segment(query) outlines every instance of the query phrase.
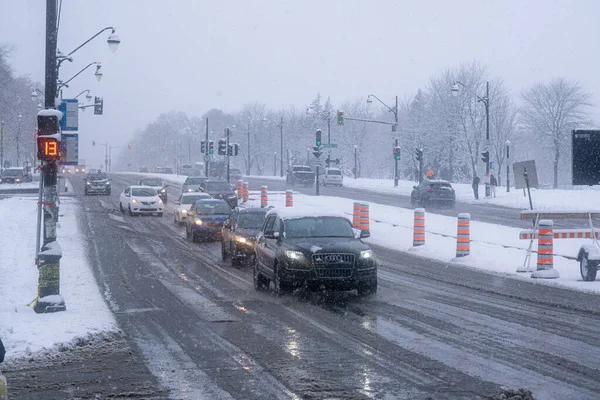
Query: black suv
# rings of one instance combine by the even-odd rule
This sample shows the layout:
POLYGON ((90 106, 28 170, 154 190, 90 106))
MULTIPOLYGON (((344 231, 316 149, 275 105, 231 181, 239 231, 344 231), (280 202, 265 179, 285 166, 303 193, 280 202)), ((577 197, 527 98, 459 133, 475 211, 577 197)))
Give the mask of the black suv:
POLYGON ((369 236, 368 231, 361 231, 360 236, 353 228, 349 220, 343 216, 322 214, 301 216, 297 213, 284 210, 272 210, 267 213, 266 219, 256 239, 253 273, 255 290, 267 290, 272 280, 276 294, 291 293, 294 288, 303 286, 314 289, 324 286, 328 289, 347 290, 357 289, 360 296, 377 293, 377 263, 371 248, 360 239, 369 236))
POLYGON ((259 232, 264 222, 267 209, 263 208, 241 208, 237 207, 232 213, 229 219, 222 228, 222 258, 224 262, 231 258, 232 267, 237 267, 242 262, 251 258, 254 254, 254 245, 256 241, 256 236, 259 232))
POLYGON ((84 178, 85 184, 84 192, 86 196, 93 193, 99 193, 107 195, 111 195, 111 182, 106 173, 102 172, 97 172, 95 173, 90 173, 84 178))
POLYGON ((456 200, 455 191, 449 182, 442 180, 424 180, 417 186, 413 186, 413 190, 411 194, 411 205, 414 206, 418 205, 425 206, 432 205, 435 203, 453 208, 456 200))
POLYGON ((212 198, 217 199, 223 199, 229 204, 232 209, 237 207, 237 196, 231 184, 224 180, 214 179, 210 179, 205 181, 200 184, 200 190, 211 195, 212 198))

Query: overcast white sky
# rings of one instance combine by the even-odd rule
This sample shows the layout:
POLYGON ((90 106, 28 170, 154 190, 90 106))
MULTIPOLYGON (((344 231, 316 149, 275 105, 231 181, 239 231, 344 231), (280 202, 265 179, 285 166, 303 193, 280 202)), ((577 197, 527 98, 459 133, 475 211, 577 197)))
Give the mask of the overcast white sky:
MULTIPOLYGON (((180 110, 199 116, 211 107, 233 112, 245 103, 257 101, 274 108, 290 105, 304 106, 318 93, 331 96, 334 104, 373 93, 391 102, 396 93, 403 99, 427 84, 429 78, 443 69, 476 60, 488 66, 492 74, 503 79, 510 90, 515 94, 534 83, 557 76, 564 76, 578 81, 594 96, 593 101, 600 106, 600 80, 598 72, 600 53, 600 0, 401 1, 397 0, 304 0, 300 1, 200 0, 63 0, 58 48, 67 53, 105 26, 115 26, 122 42, 117 52, 111 54, 106 43, 107 32, 74 55, 74 62, 61 68, 61 78, 67 79, 91 61, 103 62, 104 78, 97 83, 91 68, 75 80, 64 95, 65 99, 87 88, 105 99, 104 116, 94 116, 91 108, 80 116, 80 157, 97 166, 104 161, 104 149, 90 147, 93 140, 124 146, 132 134, 164 111, 180 110)), ((16 72, 43 82, 45 34, 45 0, 0 0, 0 41, 15 44, 12 64, 16 72)), ((596 107, 592 117, 598 123, 600 114, 596 107)))

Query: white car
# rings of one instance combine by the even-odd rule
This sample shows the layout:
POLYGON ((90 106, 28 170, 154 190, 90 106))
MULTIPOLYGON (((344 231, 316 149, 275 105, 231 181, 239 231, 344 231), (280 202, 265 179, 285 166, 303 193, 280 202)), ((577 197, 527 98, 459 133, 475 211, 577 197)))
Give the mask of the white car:
POLYGON ((176 202, 176 206, 174 212, 174 222, 180 225, 184 223, 191 207, 197 200, 205 199, 209 199, 213 198, 207 193, 197 192, 190 192, 188 193, 183 193, 176 202))
POLYGON ((149 214, 158 214, 158 216, 162 216, 164 212, 164 205, 156 190, 147 186, 128 186, 120 195, 120 211, 123 212, 127 211, 130 215, 149 214))
POLYGON ((340 169, 334 168, 326 168, 325 173, 322 177, 322 185, 325 186, 330 185, 339 186, 343 186, 343 175, 340 169))
POLYGON ((156 190, 159 196, 163 201, 165 203, 167 203, 167 195, 168 197, 167 189, 168 185, 165 185, 161 179, 157 178, 142 178, 139 182, 139 186, 144 186, 151 187, 156 190))

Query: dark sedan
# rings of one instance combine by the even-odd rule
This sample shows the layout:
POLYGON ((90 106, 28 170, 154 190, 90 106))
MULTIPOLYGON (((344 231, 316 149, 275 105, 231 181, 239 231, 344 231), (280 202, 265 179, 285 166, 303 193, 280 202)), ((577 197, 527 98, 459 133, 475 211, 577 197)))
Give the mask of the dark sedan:
POLYGON ((441 180, 425 180, 417 186, 414 186, 411 195, 411 205, 415 206, 419 205, 423 207, 436 204, 453 208, 456 200, 455 191, 449 182, 441 180))
POLYGON ((85 185, 84 192, 86 196, 95 193, 110 195, 111 193, 111 182, 106 173, 102 172, 88 174, 84 179, 86 183, 85 185))
POLYGON ((226 180, 220 180, 210 179, 201 183, 200 190, 211 195, 215 199, 221 199, 225 200, 229 204, 231 208, 237 207, 237 196, 232 186, 226 180))
POLYGON ((229 219, 222 229, 222 257, 224 261, 230 259, 233 267, 237 267, 243 262, 251 258, 254 254, 254 245, 256 240, 256 236, 259 232, 263 224, 267 210, 264 208, 236 208, 232 213, 229 219))
POLYGON ((256 238, 255 254, 253 270, 255 290, 267 290, 272 280, 276 294, 290 293, 294 288, 301 287, 316 289, 357 290, 360 296, 372 294, 377 291, 377 263, 371 248, 360 239, 368 236, 368 231, 361 231, 359 236, 353 228, 350 221, 343 216, 335 215, 301 215, 283 210, 272 210, 267 214, 265 222, 256 238))
POLYGON ((231 209, 225 200, 218 199, 204 199, 196 201, 192 206, 186 219, 186 234, 187 238, 194 242, 199 238, 208 239, 220 236, 222 228, 229 218, 231 213, 231 209))

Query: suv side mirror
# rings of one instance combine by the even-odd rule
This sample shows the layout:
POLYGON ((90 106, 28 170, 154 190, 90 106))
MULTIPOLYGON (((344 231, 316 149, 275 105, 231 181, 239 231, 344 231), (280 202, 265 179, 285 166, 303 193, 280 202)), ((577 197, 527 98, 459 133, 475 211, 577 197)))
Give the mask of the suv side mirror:
POLYGON ((276 238, 275 233, 274 231, 266 231, 263 236, 267 239, 274 239, 276 238))
POLYGON ((361 230, 360 234, 360 238, 366 238, 370 237, 370 232, 366 230, 361 230))

